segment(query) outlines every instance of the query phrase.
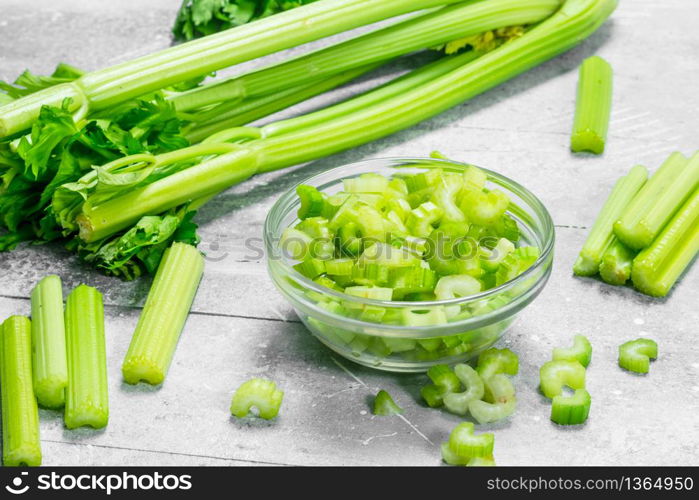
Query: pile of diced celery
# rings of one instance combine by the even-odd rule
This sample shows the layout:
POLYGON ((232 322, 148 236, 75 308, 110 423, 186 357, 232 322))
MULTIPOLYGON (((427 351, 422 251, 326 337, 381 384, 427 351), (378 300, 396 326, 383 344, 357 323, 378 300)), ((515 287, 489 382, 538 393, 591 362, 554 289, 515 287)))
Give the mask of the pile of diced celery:
MULTIPOLYGON (((502 190, 486 188, 487 174, 480 169, 470 166, 459 173, 436 168, 413 174, 397 173, 390 178, 372 172, 343 180, 343 191, 329 195, 307 185, 301 185, 296 189, 302 203, 298 212, 299 223, 284 232, 281 242, 283 252, 298 263, 293 267, 302 275, 326 287, 353 296, 386 301, 430 301, 472 296, 510 281, 532 265, 539 256, 539 249, 531 246, 518 246, 520 231, 516 220, 507 213, 511 200, 502 190)), ((432 307, 419 313, 407 308, 390 308, 353 305, 351 301, 340 301, 331 306, 336 312, 370 322, 423 326, 458 320, 464 312, 459 306, 432 307)))

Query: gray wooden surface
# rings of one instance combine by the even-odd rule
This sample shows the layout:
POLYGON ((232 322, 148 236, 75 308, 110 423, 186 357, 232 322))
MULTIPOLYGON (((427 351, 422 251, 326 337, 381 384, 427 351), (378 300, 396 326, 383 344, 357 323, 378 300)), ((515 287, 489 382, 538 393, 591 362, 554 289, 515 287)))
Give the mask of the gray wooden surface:
MULTIPOLYGON (((209 254, 205 276, 165 385, 155 388, 123 384, 119 368, 150 283, 146 280, 124 283, 92 272, 59 247, 24 247, 0 257, 0 316, 29 313, 28 293, 39 277, 58 272, 69 287, 83 282, 100 288, 106 301, 111 417, 107 430, 65 430, 59 412, 41 410, 44 463, 54 465, 236 465, 259 464, 336 465, 439 465, 438 445, 460 419, 423 406, 418 395, 423 375, 390 375, 363 368, 334 356, 307 333, 266 276, 263 256, 245 249, 245 240, 258 248, 264 217, 279 194, 307 176, 344 163, 374 157, 425 155, 435 148, 454 158, 497 170, 531 188, 549 208, 557 225, 556 264, 549 285, 500 343, 520 354, 521 372, 515 379, 520 403, 516 414, 508 422, 482 427, 496 434, 495 457, 501 465, 696 464, 699 453, 699 360, 697 355, 699 266, 687 273, 668 300, 652 300, 627 288, 612 288, 592 279, 574 279, 569 271, 586 233, 614 180, 638 162, 654 169, 673 149, 691 154, 697 147, 699 97, 695 78, 699 69, 699 5, 691 0, 623 0, 613 19, 580 47, 476 99, 398 135, 295 169, 260 176, 216 198, 200 212, 202 249, 209 254), (567 344, 574 333, 586 333, 596 350, 587 375, 593 402, 589 423, 579 428, 559 429, 548 420, 549 404, 537 393, 538 367, 549 358, 552 347, 567 344), (608 59, 615 69, 614 107, 607 152, 601 157, 570 154, 568 146, 579 62, 595 52, 608 59), (286 393, 280 418, 270 423, 232 420, 227 410, 233 389, 253 375, 274 378, 286 393), (661 355, 648 376, 634 376, 616 367, 617 345, 641 334, 658 340, 661 355), (370 412, 369 399, 380 387, 388 390, 405 410, 404 417, 373 417, 370 412)), ((93 70, 170 45, 169 30, 179 0, 0 0, 0 79, 12 79, 24 68, 46 73, 60 60, 93 70)), ((285 114, 315 107, 373 83, 366 80, 285 114)), ((374 78, 378 80, 418 63, 414 60, 396 64, 374 78)))

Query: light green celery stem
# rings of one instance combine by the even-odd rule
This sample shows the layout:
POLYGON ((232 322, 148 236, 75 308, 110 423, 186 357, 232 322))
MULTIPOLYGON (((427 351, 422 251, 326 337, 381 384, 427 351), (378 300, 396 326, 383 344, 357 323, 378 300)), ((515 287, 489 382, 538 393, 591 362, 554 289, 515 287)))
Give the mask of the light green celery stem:
POLYGON ((284 88, 335 74, 355 67, 387 60, 411 52, 443 44, 456 39, 479 34, 485 31, 509 26, 536 23, 552 15, 560 6, 560 0, 477 0, 451 6, 383 28, 297 58, 215 84, 186 92, 171 99, 178 111, 186 111, 229 99, 233 96, 244 97, 274 93, 284 88))
POLYGON ((699 185, 699 153, 695 154, 689 162, 681 153, 675 152, 670 156, 650 179, 623 212, 613 228, 617 237, 630 248, 640 250, 649 246, 674 214, 699 185))
POLYGON ((215 133, 228 128, 240 126, 248 124, 325 92, 340 86, 379 66, 379 64, 374 64, 346 71, 321 80, 298 86, 285 89, 273 94, 250 98, 236 104, 232 109, 219 113, 215 118, 200 122, 196 114, 192 117, 194 121, 183 128, 183 133, 191 143, 196 143, 215 133))
POLYGON ((418 10, 454 3, 461 0, 402 0, 398 2, 379 0, 326 0, 313 3, 190 42, 174 46, 158 52, 87 74, 69 84, 55 86, 9 103, 0 108, 0 138, 28 129, 38 116, 42 104, 59 104, 65 96, 73 97, 78 102, 88 104, 91 111, 107 108, 129 99, 144 95, 162 88, 240 63, 381 20, 418 10))
POLYGON ((589 151, 600 155, 604 150, 608 131, 612 99, 612 87, 613 73, 611 65, 599 56, 593 56, 584 60, 580 67, 577 94, 576 109, 571 142, 571 148, 574 152, 589 151))
POLYGON ((268 140, 264 143, 260 171, 265 172, 326 156, 385 136, 420 122, 480 94, 501 83, 510 79, 575 46, 598 28, 615 9, 618 0, 567 0, 560 10, 519 38, 511 41, 469 63, 449 73, 380 103, 336 119, 268 140))
POLYGON ((616 238, 613 242, 603 255, 599 270, 600 276, 606 283, 614 285, 623 285, 631 278, 632 262, 637 253, 627 247, 616 238))
POLYGON ((126 382, 132 384, 142 381, 155 385, 162 383, 166 376, 179 339, 202 276, 204 267, 204 260, 200 252, 194 247, 188 244, 175 242, 165 253, 160 264, 122 366, 123 377, 126 382))
POLYGON ((615 238, 613 230, 615 223, 646 182, 648 174, 646 168, 640 165, 635 165, 628 174, 618 180, 596 219, 573 267, 574 273, 581 276, 591 276, 597 274, 605 251, 609 248, 615 238))
POLYGON ((42 279, 33 290, 31 294, 32 326, 33 358, 33 372, 34 388, 39 404, 48 408, 61 408, 65 402, 65 390, 68 380, 62 285, 60 277, 53 274, 42 279))
POLYGON ((649 295, 661 297, 667 295, 683 271, 693 260, 699 250, 699 189, 697 189, 681 208, 656 239, 651 246, 640 252, 633 262, 632 273, 631 277, 634 285, 640 291, 649 295))
POLYGON ((0 390, 2 415, 3 465, 8 466, 40 466, 42 459, 40 441, 38 408, 32 385, 31 323, 28 318, 20 316, 11 316, 0 327, 0 390))
MULTIPOLYGON (((219 191, 243 180, 244 176, 238 174, 238 163, 245 159, 257 165, 260 172, 271 171, 329 155, 385 136, 413 125, 475 96, 575 46, 598 28, 614 10, 618 0, 568 0, 558 12, 519 38, 509 42, 463 66, 399 94, 344 115, 275 137, 264 138, 245 144, 248 152, 231 153, 199 164, 107 202, 81 215, 81 238, 86 241, 94 241, 127 227, 144 215, 159 213, 189 200, 219 191)), ((254 168, 243 168, 249 176, 254 168)), ((267 126, 261 130, 266 134, 267 126)))
POLYGON ((107 425, 109 412, 103 305, 101 294, 94 288, 81 284, 71 292, 66 301, 66 333, 68 372, 68 382, 64 418, 66 427, 71 429, 83 426, 90 426, 94 428, 101 428, 107 425))

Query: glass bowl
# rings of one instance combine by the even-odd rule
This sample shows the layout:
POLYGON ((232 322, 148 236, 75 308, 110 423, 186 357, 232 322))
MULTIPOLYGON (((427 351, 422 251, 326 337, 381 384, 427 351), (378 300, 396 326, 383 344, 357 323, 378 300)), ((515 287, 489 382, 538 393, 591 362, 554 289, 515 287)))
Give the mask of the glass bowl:
MULTIPOLYGON (((303 276, 292 267, 295 262, 288 257, 280 242, 283 231, 299 222, 296 215, 300 202, 294 187, 279 198, 266 218, 264 232, 268 271, 275 285, 291 304, 301 320, 317 339, 344 358, 369 367, 392 372, 422 372, 437 364, 463 362, 476 356, 499 340, 516 319, 517 314, 537 296, 545 285, 551 272, 555 234, 552 219, 543 204, 528 190, 510 179, 487 169, 481 169, 488 174, 488 187, 497 187, 512 199, 507 213, 517 221, 521 235, 519 245, 532 245, 540 248, 540 256, 532 266, 516 278, 498 287, 470 296, 438 301, 410 302, 376 300, 352 296, 323 286, 303 276), (403 318, 410 315, 410 327, 390 319, 403 318), (450 312, 448 320, 443 313, 448 307, 450 312)), ((391 177, 397 173, 415 173, 435 168, 457 172, 464 170, 469 165, 446 160, 411 158, 388 158, 370 160, 347 165, 324 172, 303 182, 331 195, 342 190, 342 180, 371 172, 391 177)))

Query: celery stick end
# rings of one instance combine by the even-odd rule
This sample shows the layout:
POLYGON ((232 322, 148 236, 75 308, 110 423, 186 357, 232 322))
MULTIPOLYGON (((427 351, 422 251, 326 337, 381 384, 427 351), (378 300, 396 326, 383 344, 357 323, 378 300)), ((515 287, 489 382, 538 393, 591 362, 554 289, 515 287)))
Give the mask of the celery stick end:
POLYGON ((125 382, 134 385, 140 382, 145 382, 152 385, 159 385, 165 380, 165 372, 157 364, 146 358, 142 357, 136 358, 127 358, 122 365, 122 374, 125 382))
POLYGON ((49 409, 61 409, 65 404, 65 390, 67 385, 67 381, 62 379, 53 378, 36 381, 34 385, 34 389, 37 400, 41 407, 49 409))
POLYGON ((605 147, 605 139, 594 132, 590 130, 582 130, 574 133, 571 137, 571 150, 576 153, 581 152, 588 152, 596 154, 603 154, 605 147))
POLYGON ((95 429, 100 429, 106 427, 108 423, 109 413, 108 409, 100 406, 88 405, 82 405, 81 407, 75 408, 70 408, 66 407, 64 418, 65 426, 69 429, 74 429, 87 426, 91 427, 95 429))
POLYGON ((34 467, 42 465, 42 454, 40 449, 36 446, 27 444, 13 449, 3 454, 3 466, 13 466, 15 467, 26 466, 34 467))
POLYGON ((581 252, 573 267, 573 271, 575 275, 580 276, 593 276, 598 273, 599 267, 599 260, 591 258, 582 252, 581 252))

